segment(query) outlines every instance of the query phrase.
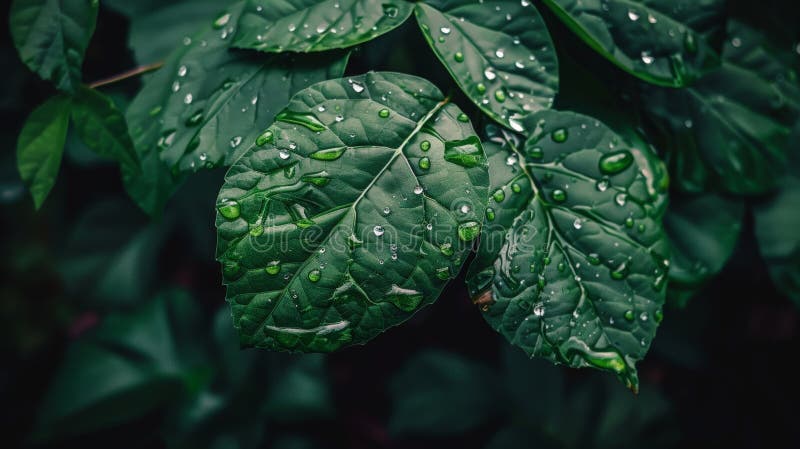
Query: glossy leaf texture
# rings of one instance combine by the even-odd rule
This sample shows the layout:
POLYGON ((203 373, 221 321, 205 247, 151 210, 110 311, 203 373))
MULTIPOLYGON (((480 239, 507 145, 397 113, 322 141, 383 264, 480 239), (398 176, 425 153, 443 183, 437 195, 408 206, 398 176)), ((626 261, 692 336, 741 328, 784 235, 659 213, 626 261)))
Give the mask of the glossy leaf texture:
POLYGON ((542 0, 578 37, 594 50, 623 70, 647 82, 661 86, 680 87, 688 84, 719 63, 719 57, 704 36, 709 28, 720 21, 725 3, 721 0, 542 0))
POLYGON ((228 49, 234 30, 233 26, 245 3, 239 2, 210 22, 203 31, 184 42, 167 60, 164 67, 150 77, 128 109, 127 118, 135 144, 146 173, 139 178, 131 177, 128 189, 143 209, 152 214, 160 211, 184 173, 222 165, 230 165, 255 138, 259 127, 271 122, 278 110, 287 104, 291 94, 320 80, 341 76, 347 59, 347 54, 336 53, 315 58, 277 55, 266 57, 228 49), (229 17, 224 28, 218 26, 221 17, 229 17))
POLYGON ((756 194, 771 189, 785 169, 791 129, 800 114, 800 89, 797 83, 797 73, 772 52, 772 45, 756 31, 739 22, 731 20, 728 27, 728 37, 724 46, 722 66, 691 86, 681 90, 649 88, 645 90, 642 106, 659 131, 676 186, 682 191, 699 192, 713 190, 738 194, 756 194))
POLYGON ((30 191, 34 204, 37 209, 41 206, 55 183, 59 170, 67 133, 71 103, 68 97, 60 95, 51 98, 33 111, 27 119, 20 133, 17 143, 17 167, 21 178, 30 191))
POLYGON ((246 8, 238 24, 239 29, 234 40, 234 46, 246 49, 254 49, 267 52, 316 52, 334 49, 347 48, 371 40, 400 26, 410 16, 413 6, 404 0, 385 1, 381 0, 282 0, 277 2, 265 0, 248 0, 246 8))
POLYGON ((669 249, 661 224, 666 202, 666 172, 647 148, 632 147, 596 119, 569 112, 543 111, 527 118, 532 134, 524 144, 508 133, 490 130, 493 137, 485 146, 490 167, 491 195, 477 255, 466 276, 470 293, 491 326, 528 354, 575 367, 592 367, 612 371, 632 389, 639 388, 635 363, 644 357, 661 320, 667 276, 669 249))
POLYGON ((124 115, 109 97, 96 90, 84 87, 80 87, 75 96, 71 110, 71 118, 77 132, 84 144, 99 155, 110 158, 118 162, 128 170, 134 172, 139 170, 138 158, 128 131, 124 115))
POLYGON ((389 327, 403 322, 421 307, 434 301, 449 278, 456 275, 480 229, 487 195, 488 177, 484 152, 467 117, 429 82, 410 75, 372 72, 361 76, 318 83, 296 94, 286 108, 228 172, 217 201, 218 259, 222 264, 227 296, 243 345, 298 351, 330 351, 348 345, 364 343, 389 327))
POLYGON ((744 217, 745 205, 743 201, 714 194, 688 195, 673 195, 664 222, 665 229, 670 242, 671 252, 669 277, 671 290, 677 289, 691 293, 720 272, 732 255, 740 236, 744 217))
POLYGON ((85 51, 94 31, 98 8, 98 0, 14 0, 11 5, 10 20, 10 31, 15 45, 23 62, 43 79, 50 80, 62 91, 73 92, 78 88, 81 82, 81 70, 85 51))
POLYGON ((558 59, 546 26, 538 12, 530 3, 508 0, 477 2, 466 0, 435 0, 416 4, 415 13, 426 40, 462 90, 481 110, 506 127, 522 132, 522 117, 551 106, 558 89, 558 59))
MULTIPOLYGON (((800 204, 800 157, 795 150, 790 162, 788 175, 782 180, 780 188, 776 193, 754 208, 755 224, 755 231, 761 254, 767 264, 772 280, 778 289, 794 301, 796 305, 800 306, 800 214, 797 209, 800 204)), ((800 122, 793 133, 793 139, 800 138, 800 122)))

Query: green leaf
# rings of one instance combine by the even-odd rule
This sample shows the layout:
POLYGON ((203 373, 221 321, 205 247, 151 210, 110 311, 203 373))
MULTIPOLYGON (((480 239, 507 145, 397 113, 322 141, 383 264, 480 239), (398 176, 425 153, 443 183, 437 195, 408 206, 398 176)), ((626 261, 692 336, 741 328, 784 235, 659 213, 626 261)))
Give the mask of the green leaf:
POLYGON ((417 354, 393 377, 389 386, 389 392, 392 398, 393 409, 389 422, 389 430, 394 436, 411 436, 415 435, 432 436, 459 435, 484 423, 499 413, 501 386, 497 374, 481 364, 446 352, 427 350, 417 354))
MULTIPOLYGON (((266 57, 245 52, 229 50, 230 34, 224 35, 209 22, 205 30, 175 51, 166 62, 164 67, 147 81, 129 108, 126 115, 137 151, 142 162, 144 175, 129 177, 128 190, 141 206, 151 214, 161 210, 179 182, 180 174, 232 163, 255 139, 259 128, 272 120, 279 109, 286 105, 292 94, 316 82, 342 75, 347 59, 347 54, 335 53, 314 58, 300 56, 280 55, 266 57)), ((232 6, 224 15, 230 15, 229 23, 233 24, 243 8, 243 1, 232 6)))
POLYGON ((44 400, 36 433, 39 440, 78 435, 117 424, 144 414, 160 404, 173 400, 183 391, 182 385, 192 377, 193 353, 185 347, 194 340, 187 334, 191 326, 197 325, 197 310, 188 297, 181 292, 166 292, 129 315, 111 315, 105 318, 99 328, 71 345, 44 400))
POLYGON ((42 78, 54 82, 57 88, 63 91, 75 92, 81 83, 81 71, 84 54, 94 31, 98 8, 98 0, 14 0, 11 6, 10 19, 10 30, 16 47, 24 63, 42 78))
POLYGON ((736 21, 730 21, 728 31, 730 36, 723 49, 723 65, 686 89, 647 89, 645 93, 643 106, 662 133, 675 184, 681 190, 695 193, 714 190, 739 194, 760 193, 772 188, 785 168, 790 132, 800 112, 800 89, 797 84, 797 74, 772 53, 771 45, 757 32, 736 21))
POLYGON ((687 85, 706 71, 718 65, 718 57, 703 35, 711 25, 719 24, 725 3, 721 0, 543 0, 543 2, 580 38, 595 51, 623 70, 647 82, 661 86, 680 87, 687 85))
POLYGON ((127 129, 127 124, 124 116, 111 99, 97 90, 81 87, 73 98, 71 117, 76 130, 84 143, 97 154, 114 159, 129 170, 134 171, 139 170, 139 162, 127 129))
POLYGON ((670 288, 679 287, 685 289, 698 287, 721 271, 731 256, 739 239, 744 213, 744 202, 712 194, 696 196, 673 196, 664 223, 671 249, 670 270, 669 274, 670 288))
POLYGON ((544 22, 534 7, 526 1, 498 0, 477 3, 467 0, 433 0, 426 3, 417 3, 415 13, 426 40, 463 91, 478 107, 498 122, 517 131, 523 132, 521 118, 529 113, 550 107, 558 89, 558 63, 555 50, 544 22))
POLYGON ((51 98, 33 111, 27 119, 17 141, 17 165, 20 176, 30 191, 36 208, 40 208, 55 183, 59 169, 67 133, 71 103, 68 97, 60 95, 51 98))
POLYGON ((527 119, 527 128, 535 131, 523 146, 510 135, 494 132, 492 142, 485 144, 489 161, 492 192, 478 254, 466 277, 473 301, 481 307, 489 324, 526 353, 575 367, 590 366, 614 372, 635 391, 638 384, 635 363, 645 355, 661 319, 668 263, 668 247, 661 221, 666 203, 665 173, 648 149, 629 145, 597 120, 569 112, 542 111, 527 119))
MULTIPOLYGON (((239 30, 235 36, 234 47, 259 50, 267 52, 315 52, 341 48, 347 48, 371 40, 398 27, 410 16, 413 7, 409 2, 403 1, 387 2, 383 0, 286 0, 277 3, 265 0, 248 0, 246 8, 237 26, 239 30)), ((220 28, 225 28, 230 21, 223 16, 216 22, 220 28)))
POLYGON ((198 30, 204 29, 228 7, 233 2, 229 0, 189 0, 165 2, 159 0, 145 11, 135 13, 132 17, 128 39, 128 46, 133 51, 136 61, 142 65, 151 64, 169 57, 175 48, 187 42, 191 43, 198 30))
POLYGON ((406 74, 370 73, 361 76, 318 83, 296 94, 287 107, 229 171, 218 198, 218 260, 222 263, 227 295, 243 345, 302 351, 330 351, 346 345, 363 343, 388 328, 407 319, 421 307, 434 301, 449 278, 457 274, 473 240, 477 237, 485 207, 488 179, 483 150, 466 116, 427 81, 406 74))
POLYGON ((264 404, 264 410, 271 422, 301 422, 316 419, 332 418, 334 409, 329 386, 326 381, 325 364, 324 356, 320 354, 310 354, 297 357, 280 376, 275 382, 264 404))
MULTIPOLYGON (((760 252, 767 264, 772 279, 777 288, 800 306, 800 214, 797 207, 800 202, 800 157, 795 153, 790 164, 790 174, 783 179, 780 190, 774 195, 754 207, 755 225, 755 230, 760 252)), ((800 123, 795 127, 794 142, 800 135, 800 123)))

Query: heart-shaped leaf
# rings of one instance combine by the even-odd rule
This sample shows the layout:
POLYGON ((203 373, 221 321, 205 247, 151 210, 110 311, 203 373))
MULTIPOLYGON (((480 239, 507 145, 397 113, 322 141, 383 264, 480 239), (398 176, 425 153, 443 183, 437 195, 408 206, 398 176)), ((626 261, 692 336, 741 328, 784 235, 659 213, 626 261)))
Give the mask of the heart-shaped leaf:
POLYGON ((528 118, 527 128, 535 131, 523 145, 507 133, 496 134, 485 146, 489 162, 492 192, 478 254, 469 271, 468 284, 475 303, 479 305, 490 325, 531 356, 539 356, 574 367, 590 366, 614 372, 633 389, 637 389, 636 361, 644 357, 661 319, 668 263, 668 247, 661 221, 666 201, 665 172, 646 149, 630 146, 597 120, 570 112, 543 111, 528 118))
POLYGON ((457 273, 480 229, 487 196, 488 176, 484 152, 465 114, 452 104, 430 83, 414 76, 391 73, 371 73, 361 76, 318 83, 296 94, 286 108, 228 172, 217 203, 218 252, 235 323, 243 345, 303 351, 330 351, 346 345, 363 343, 387 328, 408 319, 417 309, 434 301, 449 278, 457 273))
POLYGON ((417 4, 415 13, 426 40, 463 91, 478 107, 498 122, 517 131, 523 131, 521 117, 551 106, 558 89, 558 63, 556 53, 545 23, 531 3, 507 0, 476 2, 468 0, 434 0, 417 4))
POLYGON ((279 2, 264 0, 249 0, 247 6, 238 24, 239 29, 233 45, 240 48, 253 49, 269 52, 315 52, 350 47, 373 39, 400 26, 410 16, 413 6, 404 0, 389 1, 379 0, 286 0, 279 2))

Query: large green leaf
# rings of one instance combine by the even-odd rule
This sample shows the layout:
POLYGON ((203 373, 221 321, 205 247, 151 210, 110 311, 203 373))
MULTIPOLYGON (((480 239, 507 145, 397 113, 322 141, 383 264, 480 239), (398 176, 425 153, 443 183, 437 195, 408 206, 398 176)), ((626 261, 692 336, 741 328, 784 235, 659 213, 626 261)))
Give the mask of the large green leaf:
POLYGON ((434 301, 448 279, 458 272, 472 242, 477 237, 485 207, 488 179, 483 149, 466 116, 425 79, 394 73, 370 73, 361 76, 318 83, 296 94, 287 107, 229 171, 218 198, 218 258, 222 263, 227 295, 243 345, 306 351, 330 351, 349 344, 363 343, 388 328, 405 320, 421 307, 434 301))
POLYGON ((84 54, 95 28, 99 0, 14 0, 11 6, 10 21, 10 30, 15 44, 24 63, 42 78, 53 81, 60 90, 71 92, 76 90, 81 82, 81 71, 84 54))
POLYGON ((79 136, 86 145, 97 154, 116 160, 122 165, 126 166, 128 170, 135 171, 139 169, 139 162, 131 139, 129 135, 125 118, 122 113, 110 98, 94 89, 80 87, 74 98, 71 113, 72 121, 79 136))
MULTIPOLYGON (((287 104, 290 96, 299 90, 324 79, 341 76, 348 56, 336 53, 315 58, 285 55, 261 56, 246 52, 229 50, 230 38, 209 22, 206 29, 176 50, 166 62, 165 66, 148 80, 128 109, 127 116, 133 138, 144 167, 144 174, 128 184, 139 188, 129 188, 145 210, 151 213, 161 210, 177 184, 178 174, 221 165, 230 165, 255 138, 259 128, 272 121, 278 110, 287 104)), ((231 25, 239 16, 245 3, 239 2, 229 8, 223 16, 229 16, 231 25)))
POLYGON ((730 258, 739 239, 744 213, 744 202, 712 194, 696 196, 673 196, 664 223, 671 247, 670 288, 677 287, 684 289, 696 288, 717 274, 724 266, 730 258))
MULTIPOLYGON (((800 307, 800 213, 798 209, 800 202, 800 155, 795 151, 789 166, 790 174, 783 179, 779 191, 762 203, 756 205, 754 209, 755 223, 755 231, 761 254, 768 266, 769 271, 775 285, 800 307)), ((800 138, 800 122, 793 133, 793 139, 800 138)))
POLYGON ((499 122, 518 131, 523 131, 521 118, 529 113, 550 107, 558 89, 558 63, 556 53, 544 22, 534 7, 528 1, 496 0, 476 3, 468 0, 434 0, 426 3, 417 3, 415 13, 426 40, 460 87, 479 108, 499 122))
POLYGON ((428 350, 417 354, 393 377, 389 387, 389 392, 392 397, 393 410, 389 422, 389 431, 396 436, 431 436, 458 435, 485 423, 500 412, 502 385, 497 374, 484 365, 446 352, 428 350))
POLYGON ((800 112, 800 89, 797 84, 797 74, 772 52, 771 45, 756 31, 736 21, 731 21, 728 28, 729 38, 724 45, 722 66, 686 89, 679 90, 650 88, 646 90, 643 105, 661 131, 675 183, 682 191, 701 192, 713 189, 739 194, 759 193, 773 187, 785 168, 790 132, 800 112))
POLYGON ((55 183, 58 174, 68 127, 71 103, 69 98, 59 95, 50 99, 35 109, 26 120, 17 142, 17 165, 20 176, 30 191, 37 209, 41 206, 55 183))
POLYGON ((82 434, 94 430, 114 425, 139 416, 168 401, 176 399, 183 391, 182 386, 192 381, 196 354, 188 347, 195 342, 190 333, 190 326, 197 326, 197 310, 187 296, 180 292, 167 292, 129 314, 107 316, 99 328, 71 345, 45 397, 36 434, 39 439, 51 439, 82 434))
POLYGON ((468 286, 476 304, 480 305, 490 325, 531 356, 539 356, 574 367, 590 366, 613 371, 634 390, 638 384, 635 363, 645 355, 661 320, 668 264, 668 247, 661 221, 666 203, 664 170, 647 149, 630 146, 596 119, 568 112, 543 111, 528 118, 528 129, 536 130, 523 145, 507 134, 495 135, 485 146, 489 160, 492 196, 490 200, 478 254, 468 273, 468 286))
MULTIPOLYGON (((279 1, 259 0, 248 0, 246 8, 238 24, 238 29, 233 45, 240 48, 253 49, 269 52, 315 52, 350 47, 371 40, 400 26, 410 16, 413 6, 404 0, 389 2, 382 0, 283 0, 279 1)), ((222 27, 226 26, 223 22, 232 23, 223 17, 217 23, 222 27)))
POLYGON ((718 57, 703 35, 713 25, 719 23, 725 4, 723 0, 543 0, 561 20, 594 50, 622 69, 650 83, 664 86, 679 87, 684 86, 718 64, 718 57))

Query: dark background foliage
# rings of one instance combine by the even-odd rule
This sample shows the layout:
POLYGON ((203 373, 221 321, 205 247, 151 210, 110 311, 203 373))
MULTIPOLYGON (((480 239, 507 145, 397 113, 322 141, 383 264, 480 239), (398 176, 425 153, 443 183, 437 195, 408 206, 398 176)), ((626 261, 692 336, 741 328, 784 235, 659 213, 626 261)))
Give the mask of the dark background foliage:
MULTIPOLYGON (((125 196, 117 166, 90 153, 75 136, 68 136, 66 157, 52 195, 36 213, 15 168, 15 140, 27 114, 55 91, 28 71, 19 60, 6 30, 0 37, 3 81, 0 85, 0 224, 2 256, 0 263, 1 426, 6 447, 210 447, 347 448, 455 447, 465 448, 563 447, 800 447, 797 405, 800 393, 794 361, 800 346, 800 323, 796 305, 775 288, 758 249, 752 212, 748 209, 732 258, 722 271, 681 308, 671 305, 648 357, 641 364, 642 392, 636 397, 602 373, 553 367, 542 361, 529 361, 489 328, 468 299, 462 276, 455 280, 434 306, 424 309, 405 325, 386 332, 366 346, 347 349, 327 356, 297 356, 253 350, 240 352, 231 332, 218 265, 214 260, 213 203, 224 171, 215 170, 192 177, 176 194, 163 217, 153 223, 125 196), (105 385, 115 394, 62 426, 48 426, 48 420, 69 408, 61 402, 87 400, 105 385), (62 382, 73 397, 48 395, 62 382), (111 352, 124 354, 122 361, 111 361, 111 352)), ((400 69, 423 76, 442 87, 451 82, 410 21, 397 31, 360 47, 352 56, 347 73, 400 69)), ((545 13, 553 37, 568 54, 561 55, 561 106, 582 109, 582 89, 606 82, 612 92, 633 81, 569 37, 569 31, 545 13)), ((101 5, 97 30, 85 57, 84 80, 96 80, 135 66, 126 42, 131 23, 122 15, 101 5)), ((731 12, 749 18, 759 29, 781 33, 775 18, 798 17, 796 1, 734 2, 731 12)), ((105 90, 123 106, 140 86, 133 78, 105 90)), ((455 93, 455 101, 468 111, 472 105, 455 93)), ((2 23, 8 23, 8 5, 2 6, 2 23)))

